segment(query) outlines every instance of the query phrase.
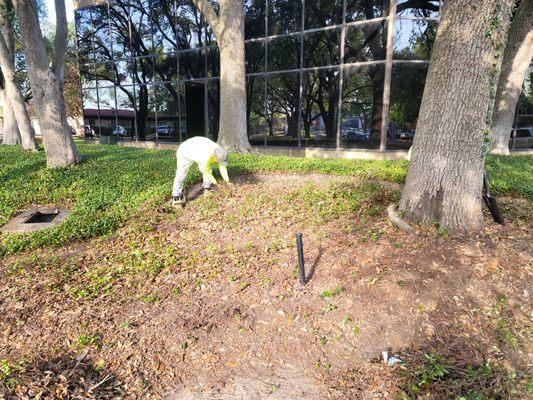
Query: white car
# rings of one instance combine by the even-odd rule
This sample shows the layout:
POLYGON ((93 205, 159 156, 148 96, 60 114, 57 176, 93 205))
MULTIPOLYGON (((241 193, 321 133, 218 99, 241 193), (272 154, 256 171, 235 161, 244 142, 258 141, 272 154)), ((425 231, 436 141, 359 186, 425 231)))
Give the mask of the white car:
POLYGON ((123 126, 117 125, 112 132, 112 134, 121 137, 125 137, 129 136, 129 134, 128 132, 123 126))

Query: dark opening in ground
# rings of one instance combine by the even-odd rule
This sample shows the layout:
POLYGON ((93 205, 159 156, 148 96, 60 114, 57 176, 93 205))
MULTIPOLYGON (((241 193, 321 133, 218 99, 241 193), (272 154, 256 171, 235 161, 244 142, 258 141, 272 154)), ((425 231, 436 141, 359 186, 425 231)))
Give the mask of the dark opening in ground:
POLYGON ((24 222, 27 223, 47 223, 53 221, 59 213, 60 212, 44 213, 38 211, 34 213, 24 222))

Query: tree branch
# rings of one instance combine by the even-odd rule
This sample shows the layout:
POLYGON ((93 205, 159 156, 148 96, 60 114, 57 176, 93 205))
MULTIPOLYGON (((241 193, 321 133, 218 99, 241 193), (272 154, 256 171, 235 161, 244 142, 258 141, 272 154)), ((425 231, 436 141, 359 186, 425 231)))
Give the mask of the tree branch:
POLYGON ((411 8, 424 9, 430 11, 438 12, 439 10, 439 5, 434 4, 429 0, 409 0, 404 3, 398 4, 397 7, 397 14, 406 10, 407 9, 411 8))
POLYGON ((203 15, 206 19, 211 28, 218 37, 219 35, 219 31, 218 27, 219 23, 219 18, 211 4, 209 4, 208 0, 191 0, 195 6, 203 15))
POLYGON ((67 20, 66 15, 65 0, 55 0, 56 24, 56 30, 55 34, 53 55, 52 62, 52 72, 59 78, 61 82, 63 81, 65 53, 66 53, 68 32, 67 20))

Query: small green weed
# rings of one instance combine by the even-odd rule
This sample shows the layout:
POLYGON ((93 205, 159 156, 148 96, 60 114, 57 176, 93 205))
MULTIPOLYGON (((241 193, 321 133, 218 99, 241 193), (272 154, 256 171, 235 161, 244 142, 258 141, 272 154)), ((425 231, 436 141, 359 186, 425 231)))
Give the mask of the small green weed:
POLYGON ((440 381, 444 379, 448 375, 448 371, 446 366, 441 363, 441 357, 435 354, 429 354, 424 354, 425 361, 423 365, 419 366, 416 372, 415 379, 411 387, 412 391, 415 393, 419 393, 426 387, 432 383, 440 381))
POLYGON ((334 297, 338 295, 343 292, 344 288, 340 285, 339 285, 334 288, 335 289, 329 290, 325 290, 320 293, 320 297, 323 299, 334 297))

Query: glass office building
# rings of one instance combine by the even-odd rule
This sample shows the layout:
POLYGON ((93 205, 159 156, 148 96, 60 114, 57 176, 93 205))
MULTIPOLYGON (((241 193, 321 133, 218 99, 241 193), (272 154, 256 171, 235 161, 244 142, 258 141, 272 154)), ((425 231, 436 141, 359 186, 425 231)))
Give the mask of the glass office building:
MULTIPOLYGON (((411 145, 423 92, 429 59, 436 33, 442 1, 382 0, 245 0, 245 45, 248 133, 251 144, 258 146, 289 146, 374 149, 378 150, 405 149, 411 145)), ((203 135, 216 139, 219 113, 219 57, 215 36, 190 0, 117 0, 80 2, 76 11, 76 28, 85 122, 88 131, 96 137, 115 136, 119 141, 138 141, 178 142, 192 136, 203 135)))

